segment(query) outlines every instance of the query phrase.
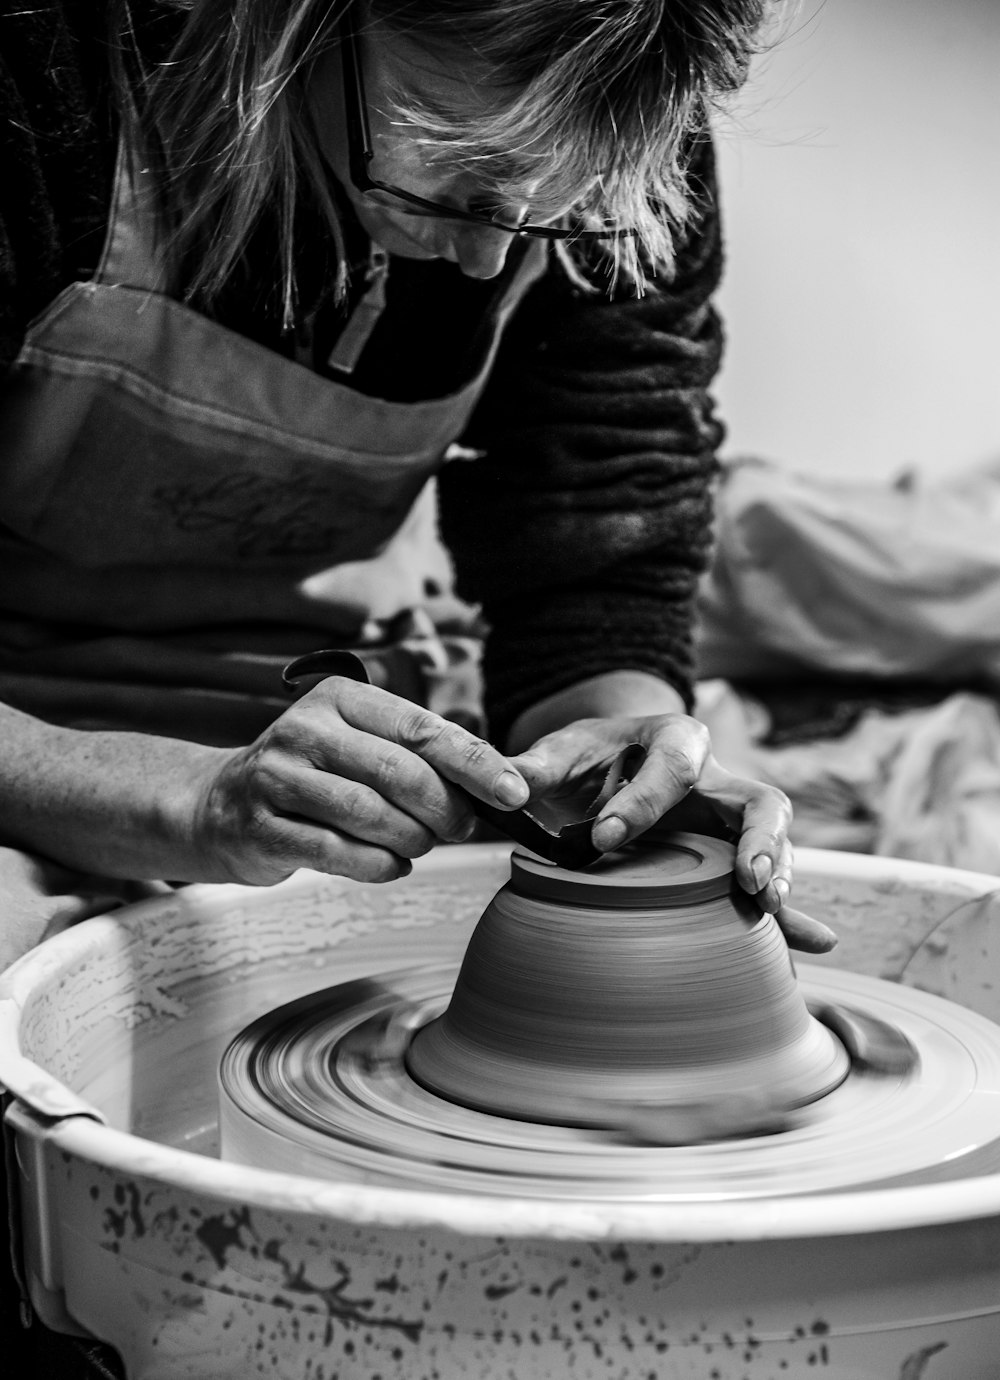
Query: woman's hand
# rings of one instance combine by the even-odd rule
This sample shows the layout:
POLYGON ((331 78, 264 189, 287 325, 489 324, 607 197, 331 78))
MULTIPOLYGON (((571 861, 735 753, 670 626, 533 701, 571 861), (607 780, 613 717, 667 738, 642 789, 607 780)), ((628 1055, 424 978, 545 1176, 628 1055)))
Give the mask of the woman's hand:
POLYGON ((201 854, 200 879, 269 884, 303 866, 367 881, 388 881, 408 873, 412 859, 428 852, 438 842, 460 842, 471 834, 475 821, 469 795, 508 810, 527 802, 529 788, 498 750, 461 728, 380 688, 332 675, 295 703, 248 748, 211 755, 200 786, 191 835, 201 854))
POLYGON ((645 759, 635 776, 606 802, 595 820, 592 836, 595 847, 608 852, 639 836, 670 811, 670 820, 677 828, 737 835, 736 879, 764 910, 775 913, 790 945, 819 953, 833 947, 836 938, 827 927, 785 907, 791 886, 792 850, 788 837, 792 809, 786 796, 775 787, 735 776, 715 761, 706 727, 684 713, 583 718, 548 733, 511 760, 532 788, 529 808, 546 822, 554 824, 581 817, 600 789, 605 773, 620 751, 632 742, 645 748, 645 759))

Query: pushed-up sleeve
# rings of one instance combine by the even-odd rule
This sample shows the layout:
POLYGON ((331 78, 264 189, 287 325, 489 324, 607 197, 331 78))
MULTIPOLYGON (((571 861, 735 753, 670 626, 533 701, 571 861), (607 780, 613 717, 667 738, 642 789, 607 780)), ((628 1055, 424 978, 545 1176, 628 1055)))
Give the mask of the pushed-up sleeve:
POLYGON ((499 741, 520 712, 551 693, 594 674, 620 669, 646 670, 667 680, 690 702, 692 669, 691 629, 697 584, 710 555, 715 452, 723 436, 708 391, 720 360, 723 330, 710 300, 719 280, 722 254, 711 145, 705 140, 692 171, 702 192, 701 214, 679 249, 671 281, 651 285, 640 298, 630 289, 609 296, 576 288, 556 260, 524 301, 505 336, 487 389, 471 421, 463 444, 479 458, 448 464, 440 478, 441 531, 455 561, 459 594, 481 606, 490 630, 484 654, 490 730, 499 741))

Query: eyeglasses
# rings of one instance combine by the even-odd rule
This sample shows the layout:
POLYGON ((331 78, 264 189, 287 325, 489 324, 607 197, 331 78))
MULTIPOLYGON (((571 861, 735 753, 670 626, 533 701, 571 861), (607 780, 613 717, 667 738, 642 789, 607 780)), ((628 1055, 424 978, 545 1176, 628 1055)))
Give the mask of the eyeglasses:
POLYGON ((339 25, 340 46, 344 78, 349 170, 353 186, 362 193, 379 192, 394 201, 403 203, 411 214, 473 223, 505 231, 513 235, 551 240, 602 240, 626 238, 635 235, 635 230, 611 228, 593 229, 555 227, 529 224, 526 220, 512 224, 495 219, 489 212, 448 206, 371 177, 368 169, 375 158, 368 115, 368 106, 357 37, 346 13, 339 25))

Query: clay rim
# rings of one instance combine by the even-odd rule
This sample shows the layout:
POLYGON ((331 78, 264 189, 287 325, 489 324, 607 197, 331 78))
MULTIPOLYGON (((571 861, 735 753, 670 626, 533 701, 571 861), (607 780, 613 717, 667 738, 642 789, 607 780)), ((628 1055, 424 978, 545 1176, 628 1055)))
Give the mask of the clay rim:
POLYGON ((512 853, 510 887, 516 893, 538 900, 622 909, 647 909, 713 899, 728 894, 734 882, 735 847, 721 839, 679 831, 671 835, 668 842, 643 850, 641 845, 633 852, 608 854, 583 873, 562 868, 519 848, 512 853), (654 856, 667 853, 691 859, 693 866, 659 876, 645 868, 654 856))

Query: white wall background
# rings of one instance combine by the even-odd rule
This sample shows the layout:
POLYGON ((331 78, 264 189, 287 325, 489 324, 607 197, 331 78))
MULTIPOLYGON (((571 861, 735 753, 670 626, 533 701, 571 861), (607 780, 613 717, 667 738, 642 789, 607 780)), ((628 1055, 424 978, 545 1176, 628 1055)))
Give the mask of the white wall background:
POLYGON ((726 361, 716 392, 730 431, 724 454, 758 454, 798 469, 886 478, 914 465, 936 476, 1000 454, 1000 0, 802 0, 779 45, 760 61, 721 138, 722 189, 728 248, 727 278, 721 300, 730 339, 726 361))

